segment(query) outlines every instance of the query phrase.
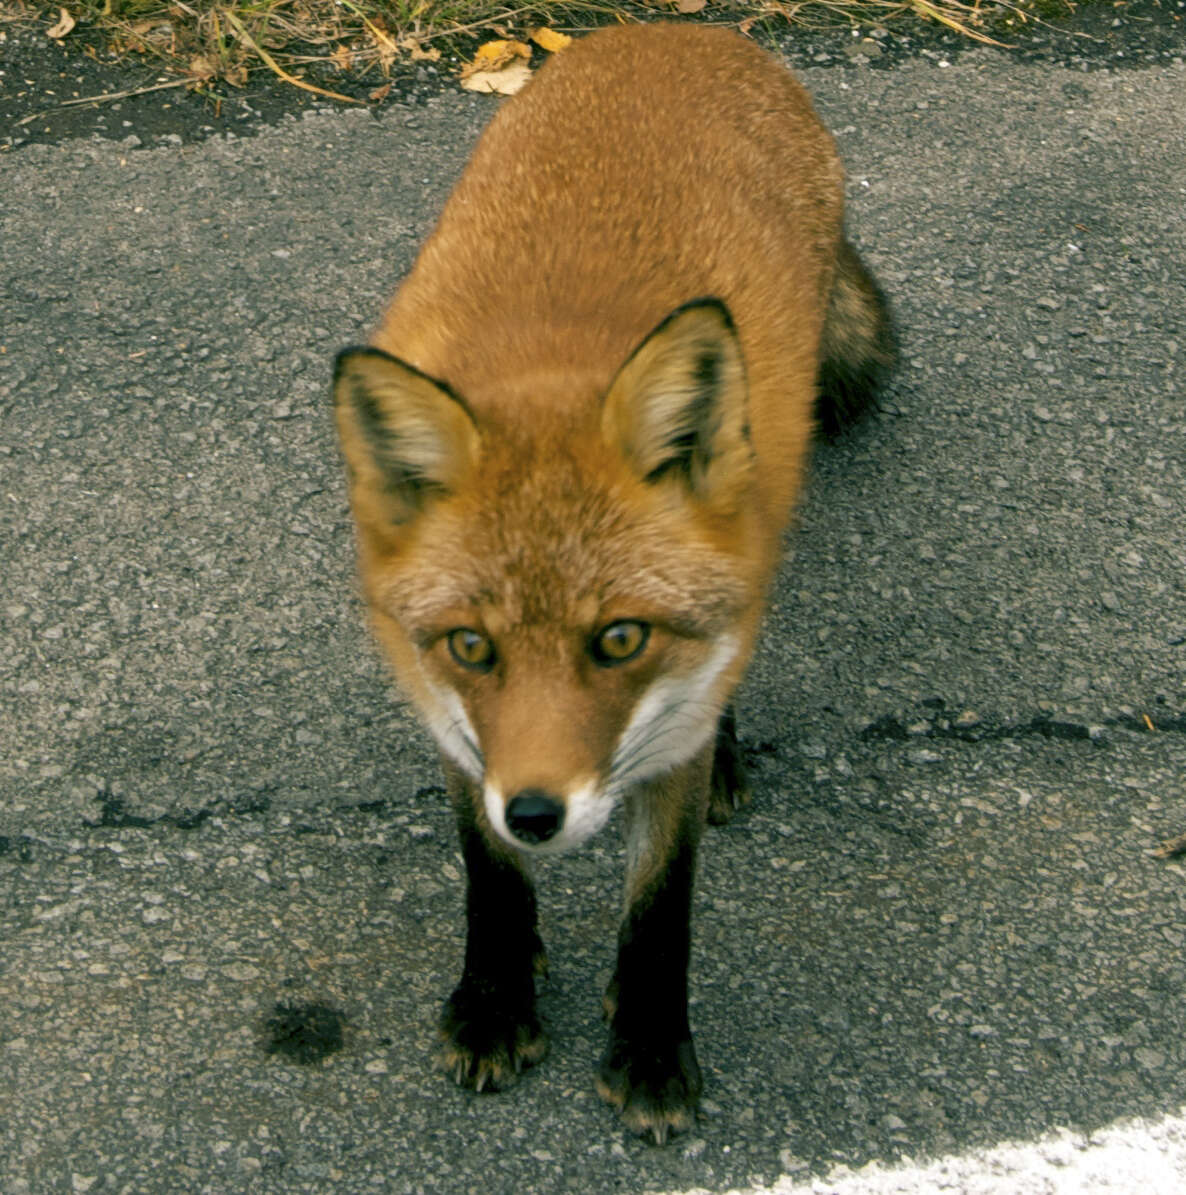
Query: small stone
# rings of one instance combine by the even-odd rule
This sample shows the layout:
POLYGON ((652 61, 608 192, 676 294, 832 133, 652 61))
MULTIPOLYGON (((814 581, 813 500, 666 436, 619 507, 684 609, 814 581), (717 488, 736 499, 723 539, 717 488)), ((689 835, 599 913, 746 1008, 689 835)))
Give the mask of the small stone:
POLYGON ((1141 1047, 1133 1050, 1133 1056, 1138 1065, 1147 1070, 1159 1070, 1165 1065, 1166 1057, 1164 1053, 1147 1047, 1141 1047))
POLYGON ((850 59, 871 58, 879 56, 883 53, 882 47, 875 41, 869 38, 864 38, 857 42, 851 43, 844 48, 845 55, 850 59))

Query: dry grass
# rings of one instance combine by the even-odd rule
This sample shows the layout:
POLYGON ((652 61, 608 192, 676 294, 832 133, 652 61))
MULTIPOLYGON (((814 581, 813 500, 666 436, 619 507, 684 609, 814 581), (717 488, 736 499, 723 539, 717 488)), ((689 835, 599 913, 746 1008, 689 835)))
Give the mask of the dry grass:
POLYGON ((613 21, 631 21, 699 11, 700 17, 750 30, 789 24, 811 27, 884 25, 904 21, 938 22, 969 38, 1000 44, 1002 28, 1036 19, 1053 6, 1071 10, 1072 0, 735 0, 547 0, 518 6, 493 0, 52 0, 0 0, 0 12, 6 19, 38 23, 50 32, 64 9, 77 24, 65 35, 129 58, 139 58, 187 80, 195 88, 245 85, 250 72, 268 71, 294 85, 345 100, 331 88, 334 75, 367 75, 380 85, 400 63, 437 58, 444 47, 469 57, 481 39, 520 36, 541 25, 575 34, 613 21))

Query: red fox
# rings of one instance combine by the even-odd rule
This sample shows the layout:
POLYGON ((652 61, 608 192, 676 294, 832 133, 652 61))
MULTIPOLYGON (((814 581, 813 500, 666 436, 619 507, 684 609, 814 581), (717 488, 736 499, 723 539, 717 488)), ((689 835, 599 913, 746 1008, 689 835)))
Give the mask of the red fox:
POLYGON ((844 236, 842 166, 804 90, 780 64, 737 34, 705 27, 662 24, 597 32, 563 51, 498 112, 368 346, 345 349, 335 362, 335 409, 357 531, 362 583, 378 639, 440 748, 467 869, 467 936, 462 974, 439 1019, 443 1063, 460 1085, 499 1089, 546 1053, 533 984, 543 962, 529 859, 577 847, 623 805, 626 843, 625 911, 605 1006, 610 1031, 596 1086, 632 1129, 660 1141, 692 1122, 702 1083, 689 1026, 686 995, 694 860, 704 821, 723 822, 748 795, 729 702, 750 655, 817 420, 834 429, 865 407, 895 355, 890 319, 881 292, 844 236))

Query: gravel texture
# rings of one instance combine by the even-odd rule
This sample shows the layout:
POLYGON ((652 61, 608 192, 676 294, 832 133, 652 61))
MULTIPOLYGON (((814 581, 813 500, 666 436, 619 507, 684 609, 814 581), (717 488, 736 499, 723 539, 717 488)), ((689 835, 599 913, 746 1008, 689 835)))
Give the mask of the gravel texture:
MULTIPOLYGON (((886 70, 813 67, 803 72, 850 165, 853 232, 893 298, 904 335, 904 365, 881 414, 843 443, 821 449, 741 712, 756 784, 754 809, 707 839, 696 904, 692 1015, 707 1084, 697 1128, 660 1150, 625 1135, 591 1090, 602 1035, 597 996, 611 964, 620 864, 615 833, 541 871, 542 927, 553 965, 541 999, 553 1053, 512 1092, 485 1098, 456 1091, 429 1069, 434 1018, 461 962, 461 870, 430 744, 388 690, 354 595, 349 524, 328 414, 327 373, 334 349, 364 334, 441 204, 492 101, 454 94, 381 114, 312 115, 242 138, 149 148, 89 139, 21 146, 0 158, 0 885, 0 1190, 22 1192, 719 1191, 780 1183, 810 1190, 1048 1190, 974 1151, 1043 1138, 1035 1167, 1134 1116, 1148 1156, 1186 1184, 1180 1125, 1163 1119, 1186 1103, 1183 865, 1149 849, 1186 828, 1186 449, 1182 373, 1186 299, 1186 71, 1181 58, 1135 71, 1032 63, 983 50, 901 60, 886 70), (932 1185, 855 1187, 844 1165, 879 1183, 904 1156, 964 1168, 932 1185)), ((1151 1168, 1138 1189, 1170 1193, 1151 1168)))

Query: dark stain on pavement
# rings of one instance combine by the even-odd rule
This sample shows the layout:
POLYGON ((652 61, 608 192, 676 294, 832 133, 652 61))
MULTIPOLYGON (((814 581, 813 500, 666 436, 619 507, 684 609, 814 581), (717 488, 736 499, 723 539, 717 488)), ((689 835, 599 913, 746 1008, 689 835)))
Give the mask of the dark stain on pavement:
POLYGON ((311 1065, 342 1049, 346 1016, 339 1010, 326 1004, 277 1002, 265 1023, 264 1051, 269 1055, 278 1054, 290 1061, 303 1065, 311 1065))

